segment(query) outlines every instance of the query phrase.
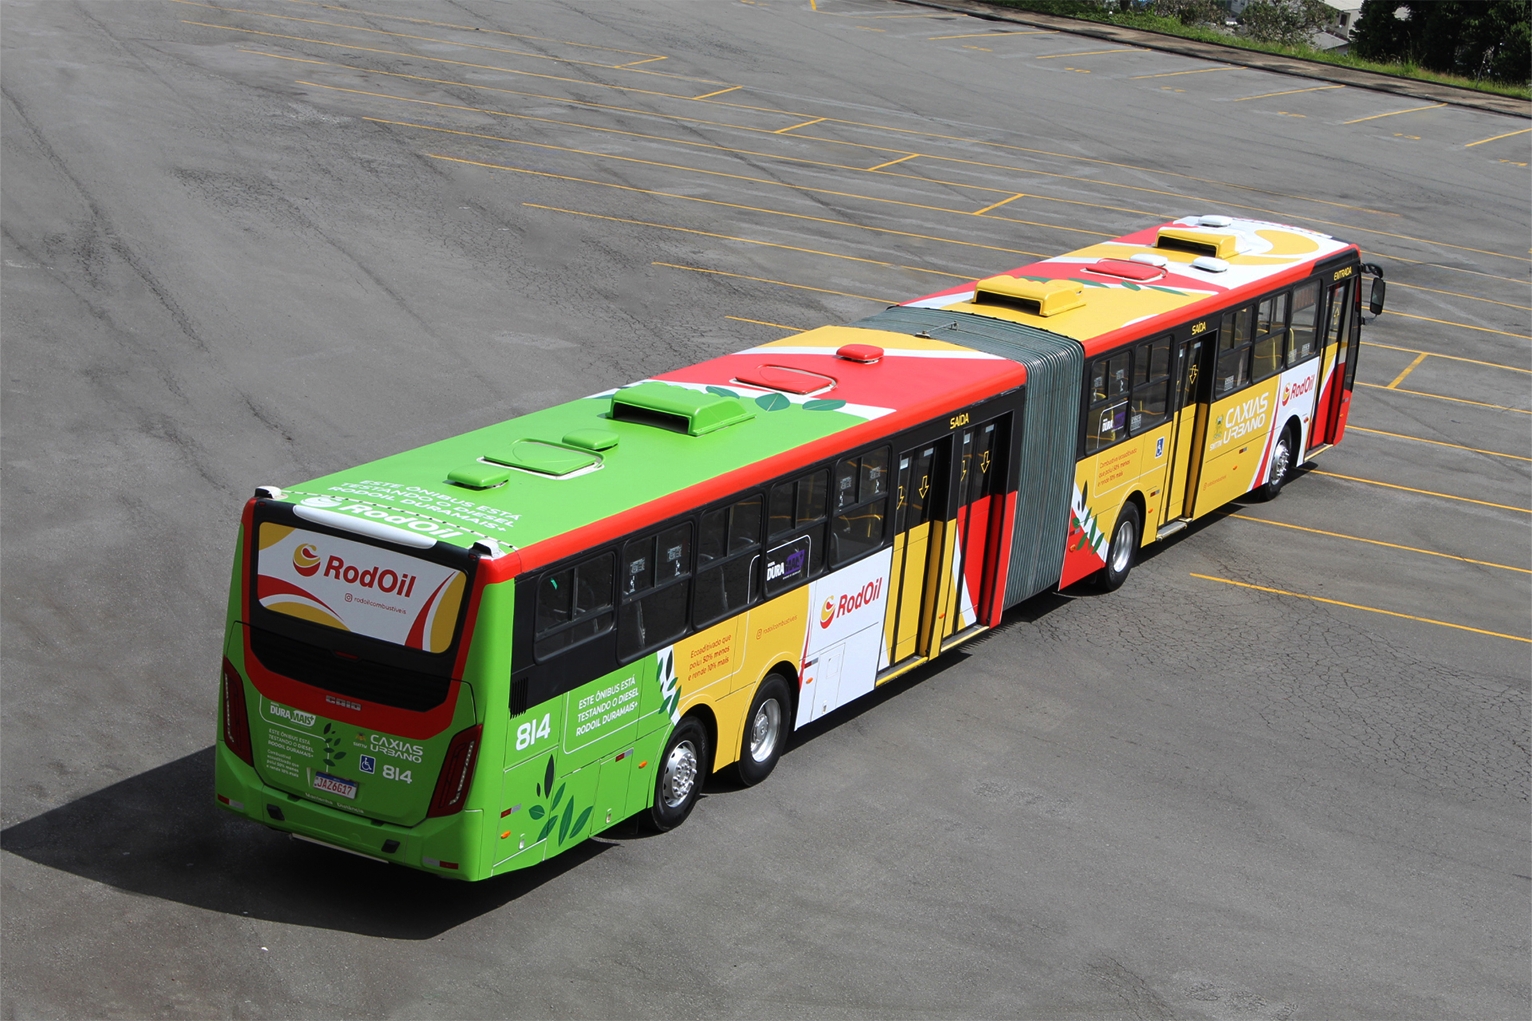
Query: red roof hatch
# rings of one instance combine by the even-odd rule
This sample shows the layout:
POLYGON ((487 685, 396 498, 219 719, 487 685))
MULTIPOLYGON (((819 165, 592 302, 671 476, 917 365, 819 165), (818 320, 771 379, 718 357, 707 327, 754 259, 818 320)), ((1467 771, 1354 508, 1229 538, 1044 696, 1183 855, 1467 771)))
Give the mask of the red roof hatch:
POLYGON ((837 381, 831 377, 810 371, 780 365, 762 364, 735 377, 737 381, 743 384, 800 395, 810 394, 833 388, 837 381))

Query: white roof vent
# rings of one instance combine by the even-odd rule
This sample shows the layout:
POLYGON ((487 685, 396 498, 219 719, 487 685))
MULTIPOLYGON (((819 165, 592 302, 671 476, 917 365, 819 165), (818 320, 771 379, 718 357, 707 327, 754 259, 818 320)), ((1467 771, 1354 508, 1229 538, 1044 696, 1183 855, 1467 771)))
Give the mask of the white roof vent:
POLYGON ((1227 271, 1230 265, 1227 261, 1209 256, 1200 256, 1191 262, 1191 267, 1212 273, 1222 273, 1227 271))
POLYGON ((1218 215, 1198 216, 1198 221, 1201 226, 1217 228, 1226 228, 1232 225, 1233 221, 1231 217, 1218 215))
POLYGON ((1129 261, 1150 265, 1164 269, 1168 264, 1168 259, 1164 256, 1148 253, 1140 253, 1130 256, 1129 261))

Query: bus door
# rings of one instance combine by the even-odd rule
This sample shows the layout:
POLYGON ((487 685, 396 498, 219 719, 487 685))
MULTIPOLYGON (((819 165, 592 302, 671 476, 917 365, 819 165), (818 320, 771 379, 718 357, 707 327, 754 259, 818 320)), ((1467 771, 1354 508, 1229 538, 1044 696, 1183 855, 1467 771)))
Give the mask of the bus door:
POLYGON ((1348 415, 1357 363, 1360 332, 1358 328, 1360 291, 1353 277, 1331 287, 1325 340, 1327 354, 1334 344, 1336 364, 1321 402, 1325 407, 1321 429, 1313 429, 1314 435, 1322 435, 1324 442, 1333 444, 1340 441, 1348 415))
POLYGON ((941 513, 948 487, 946 466, 951 445, 951 436, 903 452, 897 458, 895 528, 890 585, 890 599, 885 624, 885 667, 892 667, 912 657, 929 655, 944 549, 941 513))
POLYGON ((954 583, 947 599, 949 605, 937 611, 942 639, 958 635, 972 627, 994 623, 990 619, 998 568, 1003 510, 1003 471, 998 464, 1004 456, 1001 441, 1009 415, 962 429, 958 435, 956 536, 951 575, 954 583), (991 499, 998 492, 1000 499, 991 499))
POLYGON ((1192 516, 1191 497, 1195 495, 1200 458, 1195 455, 1203 449, 1201 441, 1206 425, 1208 406, 1206 400, 1198 397, 1204 388, 1199 385, 1206 374, 1203 370, 1204 351, 1209 349, 1206 341, 1199 336, 1181 342, 1178 347, 1176 369, 1175 418, 1171 441, 1173 454, 1170 462, 1160 520, 1149 524, 1160 528, 1177 518, 1192 516))

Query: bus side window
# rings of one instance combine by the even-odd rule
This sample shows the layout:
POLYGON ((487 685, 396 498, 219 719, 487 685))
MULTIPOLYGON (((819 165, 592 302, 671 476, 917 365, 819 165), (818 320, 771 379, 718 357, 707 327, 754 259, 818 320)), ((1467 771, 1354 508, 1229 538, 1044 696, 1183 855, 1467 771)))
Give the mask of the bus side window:
POLYGON ((686 630, 691 568, 691 523, 684 523, 658 534, 628 543, 624 547, 624 597, 618 615, 618 656, 627 661, 677 638, 686 630))
POLYGON ((773 487, 771 495, 771 544, 767 551, 764 583, 766 595, 775 595, 821 573, 825 562, 825 521, 831 472, 820 470, 803 476, 793 482, 773 487), (791 531, 783 527, 784 517, 791 521, 791 531))
POLYGON ((604 553, 563 570, 545 575, 538 586, 534 656, 540 661, 567 648, 609 631, 612 625, 613 555, 604 553))
POLYGON ((1135 435, 1153 428, 1168 419, 1172 338, 1168 336, 1139 346, 1134 353, 1134 382, 1129 419, 1129 431, 1135 435))
POLYGON ((699 537, 699 560, 694 600, 694 622, 700 629, 746 608, 753 602, 760 559, 759 552, 762 497, 755 495, 703 516, 699 537))
POLYGON ((1218 338, 1218 354, 1214 380, 1214 399, 1241 389, 1250 382, 1250 345, 1253 310, 1248 308, 1224 314, 1218 338))
POLYGON ((883 545, 888 509, 886 478, 890 452, 888 447, 879 447, 856 458, 843 459, 838 465, 836 475, 837 482, 836 515, 832 523, 830 539, 830 558, 832 566, 840 566, 883 545))
POLYGON ((1253 345, 1252 379, 1256 381, 1267 378, 1282 369, 1284 358, 1284 342, 1286 338, 1288 294, 1284 292, 1260 302, 1258 320, 1258 336, 1253 345))
POLYGON ((1291 328, 1292 332, 1288 364, 1294 365, 1313 356, 1316 352, 1316 323, 1319 289, 1319 283, 1316 279, 1303 285, 1294 290, 1291 328))
POLYGON ((1086 454, 1094 453, 1127 436, 1127 414, 1130 385, 1129 371, 1131 358, 1127 350, 1115 355, 1098 359, 1093 363, 1090 375, 1091 383, 1091 402, 1086 421, 1086 454))

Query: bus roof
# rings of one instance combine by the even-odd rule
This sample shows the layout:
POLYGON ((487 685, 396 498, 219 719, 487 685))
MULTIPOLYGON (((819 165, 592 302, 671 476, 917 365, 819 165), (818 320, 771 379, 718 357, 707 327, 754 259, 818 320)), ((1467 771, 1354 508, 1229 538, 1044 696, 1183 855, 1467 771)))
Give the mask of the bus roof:
POLYGON ((656 376, 634 387, 601 392, 295 486, 281 495, 318 521, 351 516, 465 547, 483 538, 520 551, 543 542, 526 568, 684 511, 1025 382, 1025 369, 1014 361, 938 340, 863 328, 830 326, 656 376), (700 423, 697 436, 681 430, 694 409, 700 423), (614 418, 613 396, 639 404, 637 415, 625 404, 614 418), (455 475, 474 484, 449 481, 455 475))
MULTIPOLYGON (((314 519, 367 518, 374 535, 429 537, 465 548, 485 539, 521 552, 526 569, 685 511, 1025 383, 1026 370, 1015 361, 942 340, 857 326, 826 326, 653 377, 631 387, 598 393, 301 484, 282 494, 314 519)), ((1134 336, 1184 322, 1204 303, 1217 304, 1307 276, 1315 263, 1354 247, 1326 235, 1285 225, 1225 217, 1187 217, 972 283, 959 285, 906 305, 979 315, 1029 326, 1081 343, 1087 358, 1134 336)))
POLYGON ((1136 336, 1183 323, 1197 315, 1199 305, 1217 306, 1307 276, 1318 262, 1356 247, 1325 234, 1272 222, 1217 216, 1188 216, 974 282, 957 285, 905 304, 912 306, 978 314, 1033 326, 1080 341, 1088 358, 1136 336))

